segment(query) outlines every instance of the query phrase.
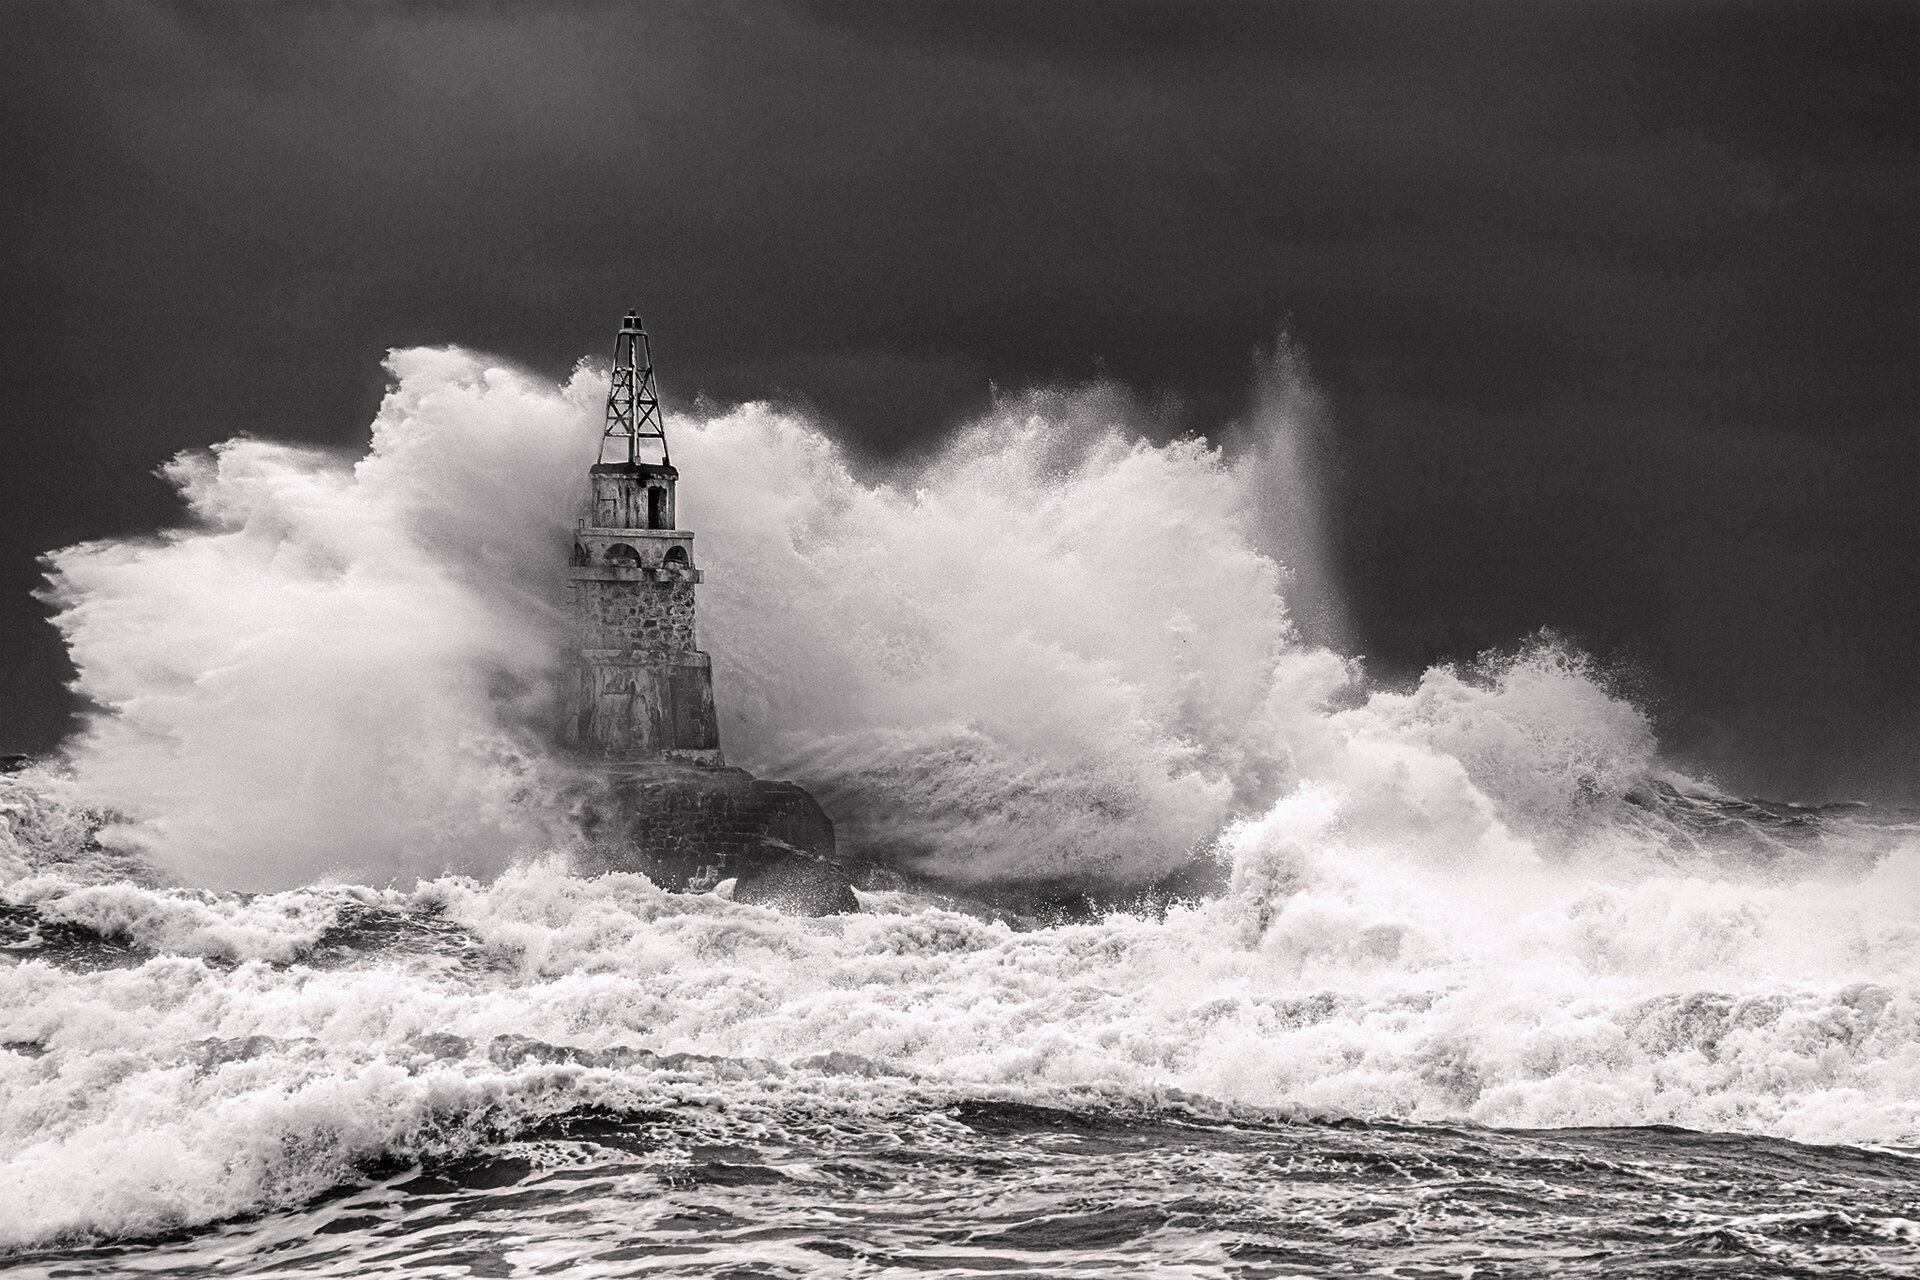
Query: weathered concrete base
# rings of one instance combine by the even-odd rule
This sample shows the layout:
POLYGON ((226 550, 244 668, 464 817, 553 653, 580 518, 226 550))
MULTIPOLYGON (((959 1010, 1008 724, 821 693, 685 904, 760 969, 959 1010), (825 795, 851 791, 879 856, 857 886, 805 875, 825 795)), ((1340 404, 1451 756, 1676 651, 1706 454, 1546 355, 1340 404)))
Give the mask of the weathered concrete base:
POLYGON ((856 909, 848 876, 837 860, 832 822, 809 793, 793 783, 758 779, 743 769, 672 763, 582 763, 573 799, 574 816, 585 842, 577 863, 582 873, 639 872, 670 892, 701 891, 729 878, 736 880, 736 901, 761 901, 795 913, 815 915, 856 909))

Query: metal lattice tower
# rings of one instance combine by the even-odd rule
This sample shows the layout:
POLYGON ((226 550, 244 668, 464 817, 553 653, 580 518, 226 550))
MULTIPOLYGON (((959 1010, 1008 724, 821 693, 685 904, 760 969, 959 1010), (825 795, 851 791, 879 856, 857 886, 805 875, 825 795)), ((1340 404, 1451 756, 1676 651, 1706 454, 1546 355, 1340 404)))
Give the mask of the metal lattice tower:
POLYGON ((651 361, 650 342, 636 311, 628 311, 617 337, 599 462, 636 463, 639 441, 656 438, 661 446, 661 465, 670 465, 663 416, 659 407, 657 386, 651 361), (616 455, 621 446, 624 442, 624 457, 616 455), (616 450, 615 457, 609 457, 609 448, 616 450))

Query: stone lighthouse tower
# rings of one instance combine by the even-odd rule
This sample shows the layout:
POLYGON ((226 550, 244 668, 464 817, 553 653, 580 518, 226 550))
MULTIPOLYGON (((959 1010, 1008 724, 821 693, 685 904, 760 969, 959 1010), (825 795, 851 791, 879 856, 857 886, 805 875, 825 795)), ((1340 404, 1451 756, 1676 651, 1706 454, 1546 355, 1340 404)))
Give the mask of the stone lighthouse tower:
POLYGON ((693 559, 693 533, 676 528, 676 471, 670 461, 647 337, 637 313, 629 311, 618 334, 599 461, 590 468, 591 510, 578 523, 569 571, 578 645, 568 682, 563 740, 581 753, 616 761, 653 761, 712 766, 722 765, 709 656, 695 647, 695 589, 702 576, 693 559))

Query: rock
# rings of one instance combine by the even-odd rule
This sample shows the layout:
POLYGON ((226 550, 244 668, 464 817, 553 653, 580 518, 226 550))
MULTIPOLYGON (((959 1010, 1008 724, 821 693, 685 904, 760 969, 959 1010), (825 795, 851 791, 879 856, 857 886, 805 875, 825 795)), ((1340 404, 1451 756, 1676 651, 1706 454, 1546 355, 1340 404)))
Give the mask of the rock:
POLYGON ((663 762, 584 764, 571 797, 576 822, 586 842, 577 864, 581 872, 639 872, 671 892, 703 891, 728 878, 737 879, 736 901, 755 901, 810 916, 857 908, 846 872, 838 865, 833 824, 810 794, 792 782, 761 780, 742 769, 663 762))
POLYGON ((734 886, 733 901, 744 904, 769 906, 789 914, 817 917, 859 911, 858 902, 845 874, 832 863, 798 854, 790 854, 761 864, 740 874, 734 886))

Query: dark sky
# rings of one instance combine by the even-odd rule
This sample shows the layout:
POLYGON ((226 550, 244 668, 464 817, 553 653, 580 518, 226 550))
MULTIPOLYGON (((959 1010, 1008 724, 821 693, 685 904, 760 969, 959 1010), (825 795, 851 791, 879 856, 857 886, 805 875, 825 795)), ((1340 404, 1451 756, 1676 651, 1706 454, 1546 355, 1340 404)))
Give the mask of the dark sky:
POLYGON ((458 341, 561 376, 640 299, 671 396, 804 396, 871 460, 912 453, 1001 390, 1108 375, 1180 409, 1166 429, 1211 432, 1247 409, 1253 353, 1288 325, 1309 355, 1335 415, 1334 546, 1358 649, 1390 677, 1554 627, 1646 673, 1667 741, 1735 787, 1794 798, 1920 798, 1920 6, 1846 4, 630 5, 0 4, 3 310, 0 314, 0 750, 45 750, 65 730, 68 669, 31 590, 43 549, 176 521, 179 508, 151 471, 172 452, 239 433, 363 445, 390 346, 458 341))

